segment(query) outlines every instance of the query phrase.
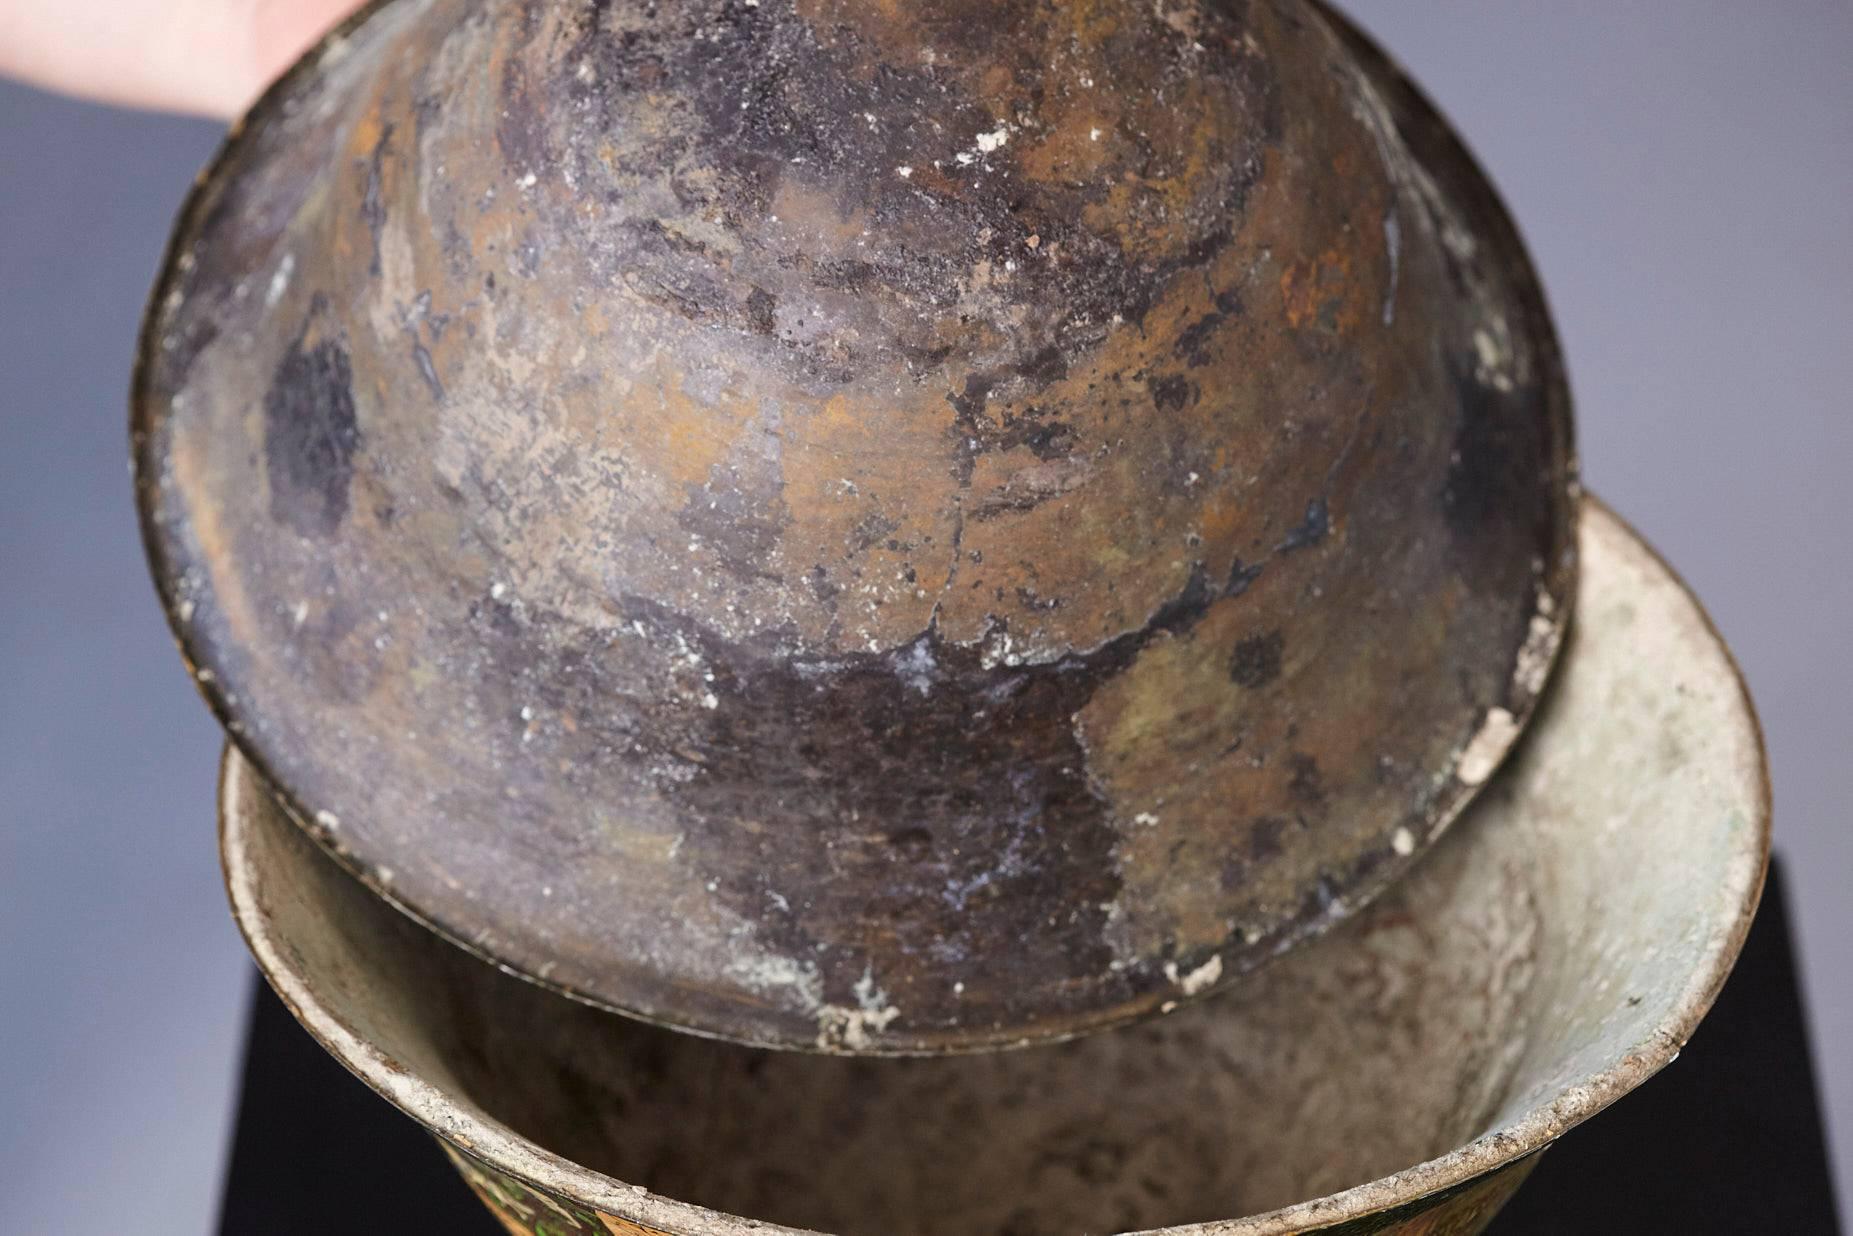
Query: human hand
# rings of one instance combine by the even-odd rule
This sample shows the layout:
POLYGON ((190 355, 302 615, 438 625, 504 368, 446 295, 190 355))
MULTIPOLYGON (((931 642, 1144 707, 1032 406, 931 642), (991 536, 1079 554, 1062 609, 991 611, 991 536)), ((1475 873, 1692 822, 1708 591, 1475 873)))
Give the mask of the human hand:
POLYGON ((46 88, 122 105, 189 113, 227 119, 237 116, 279 74, 318 37, 358 6, 361 0, 0 0, 0 76, 13 76, 46 88))

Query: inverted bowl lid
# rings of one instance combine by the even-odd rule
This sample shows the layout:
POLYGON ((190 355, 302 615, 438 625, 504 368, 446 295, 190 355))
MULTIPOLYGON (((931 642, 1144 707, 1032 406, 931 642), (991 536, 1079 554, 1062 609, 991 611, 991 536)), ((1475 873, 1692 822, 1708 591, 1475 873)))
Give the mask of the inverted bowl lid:
POLYGON ((989 1138, 1006 1160, 1040 1145, 1046 1170, 1002 1176, 991 1162, 976 1168, 1035 1231, 1145 1227, 1193 1211, 1219 1220, 1164 1231, 1221 1236, 1388 1230, 1477 1180, 1513 1168, 1676 1058, 1725 981, 1755 910, 1769 846, 1769 795, 1756 719, 1727 650, 1667 566, 1603 507, 1591 505, 1583 522, 1584 574, 1570 653, 1527 741, 1461 823, 1396 887, 1341 928, 1226 995, 1154 1021, 1050 1049, 951 1060, 863 1062, 761 1055, 611 1019, 496 973, 380 907, 281 818, 260 778, 232 754, 222 789, 223 845, 232 906, 262 968, 303 1023, 366 1082, 509 1184, 655 1231, 721 1236, 793 1231, 997 1231, 955 1218, 969 1187, 922 1188, 948 1170, 933 1148, 967 1159, 989 1138), (711 1184, 680 1192, 660 1171, 662 1146, 695 1146, 711 1184), (826 1222, 841 1192, 888 1202, 909 1223, 826 1222), (793 1076, 857 1095, 833 1107, 791 1098, 793 1076), (1174 1153, 1161 1161, 1113 1150, 1141 1127, 1174 1153), (1132 1186, 1138 1204, 1118 1211, 1113 1183, 1148 1170, 1166 1189, 1132 1186), (685 1081, 675 1120, 652 1119, 666 1074, 685 1081), (889 1175, 845 1173, 843 1159, 896 1155, 889 1175), (1081 1196, 1112 1222, 1052 1222, 1081 1196), (571 1151, 601 1145, 599 1129, 631 1154, 575 1160, 571 1151), (757 1183, 785 1205, 737 1205, 757 1183), (815 1155, 788 1176, 793 1141, 815 1155), (776 1129, 742 1153, 743 1128, 776 1129), (989 1121, 983 1116, 1015 1096, 1017 1111, 989 1121), (1282 1208, 1240 1218, 1240 1205, 1282 1208), (1124 1114, 1158 1108, 1149 1123, 1124 1114))
POLYGON ((1410 864, 1487 778, 1532 711, 1572 600, 1574 487, 1568 401, 1552 332, 1520 243, 1474 165, 1412 87, 1331 13, 1306 3, 1041 5, 943 0, 901 8, 819 0, 598 5, 399 0, 370 7, 274 87, 234 135, 185 209, 145 327, 134 410, 138 491, 155 575, 187 656, 229 732, 320 842, 395 903, 482 955, 584 999, 704 1033, 768 1044, 861 1052, 950 1051, 1061 1037, 1152 1011, 1230 981, 1364 902, 1410 864))

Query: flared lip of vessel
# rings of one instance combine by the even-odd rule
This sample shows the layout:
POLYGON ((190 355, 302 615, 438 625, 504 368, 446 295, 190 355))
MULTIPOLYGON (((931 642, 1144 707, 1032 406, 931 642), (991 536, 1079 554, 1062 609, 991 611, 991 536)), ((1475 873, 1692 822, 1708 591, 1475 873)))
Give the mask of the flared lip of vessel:
MULTIPOLYGON (((1693 891, 1694 907, 1705 907, 1707 937, 1681 990, 1658 1025, 1601 1070, 1566 1082, 1555 1096, 1445 1154, 1368 1183, 1254 1216, 1154 1229, 1158 1232, 1207 1236, 1284 1236, 1370 1216, 1467 1184, 1533 1154, 1626 1094, 1676 1059, 1717 996, 1738 957, 1761 896, 1771 844, 1771 801, 1763 734, 1741 671, 1722 637, 1682 577, 1629 525, 1593 497, 1585 502, 1585 520, 1603 520, 1650 555, 1669 585, 1695 612, 1730 673, 1736 692, 1736 719, 1754 743, 1754 811, 1747 827, 1734 831, 1722 886, 1693 891)), ((234 917, 266 979, 313 1037, 372 1089, 436 1135, 507 1174, 632 1221, 698 1236, 745 1236, 746 1232, 796 1234, 805 1230, 740 1217, 653 1194, 574 1163, 463 1106, 442 1088, 412 1074, 381 1048, 356 1034, 291 966, 288 944, 276 938, 258 900, 237 814, 227 809, 242 778, 259 775, 228 746, 220 775, 221 858, 234 917)))

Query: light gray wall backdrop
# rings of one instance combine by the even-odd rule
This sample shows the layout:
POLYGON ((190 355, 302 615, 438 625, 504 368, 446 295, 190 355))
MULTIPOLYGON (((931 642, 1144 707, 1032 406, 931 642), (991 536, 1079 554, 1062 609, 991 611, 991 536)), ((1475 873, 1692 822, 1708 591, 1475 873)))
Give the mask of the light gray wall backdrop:
MULTIPOLYGON (((1842 811, 1853 785, 1853 684, 1845 638, 1853 603, 1847 481, 1853 445, 1853 7, 1841 0, 1619 5, 1609 0, 1355 0, 1350 6, 1423 81, 1490 167, 1531 241, 1559 316, 1576 384, 1586 477, 1685 571, 1738 651, 1761 705, 1774 757, 1779 843, 1793 875, 1818 1055, 1827 1077, 1842 1182, 1853 1171, 1853 986, 1844 943, 1853 927, 1853 840, 1842 811)), ((219 893, 211 813, 216 731, 182 675, 144 575, 126 476, 124 396, 135 323, 172 211, 217 136, 209 125, 107 111, 0 85, 0 1179, 0 1232, 49 1232, 108 1225, 155 1236, 209 1231, 221 1172, 247 969, 219 893)))

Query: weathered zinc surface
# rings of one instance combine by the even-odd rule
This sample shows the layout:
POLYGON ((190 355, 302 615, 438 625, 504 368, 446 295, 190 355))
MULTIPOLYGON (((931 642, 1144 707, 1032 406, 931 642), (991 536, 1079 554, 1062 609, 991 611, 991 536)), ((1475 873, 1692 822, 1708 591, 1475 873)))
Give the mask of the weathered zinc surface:
POLYGON ((1573 575, 1570 417, 1553 337, 1517 239, 1466 155, 1395 73, 1306 2, 1138 0, 400 0, 376 6, 261 103, 188 207, 148 323, 136 402, 138 479, 157 578, 188 655, 219 713, 317 836, 392 898, 482 954, 583 997, 685 1027, 755 1042, 873 1052, 948 1050, 1068 1034, 1164 1007, 1234 978, 1362 901, 1405 867, 1489 774, 1529 713, 1555 652, 1573 575))

